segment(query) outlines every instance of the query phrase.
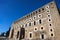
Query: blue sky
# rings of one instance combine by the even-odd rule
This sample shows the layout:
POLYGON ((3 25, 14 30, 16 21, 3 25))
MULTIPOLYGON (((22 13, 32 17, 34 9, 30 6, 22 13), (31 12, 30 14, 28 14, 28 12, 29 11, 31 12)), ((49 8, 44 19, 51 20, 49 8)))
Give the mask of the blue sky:
MULTIPOLYGON (((5 32, 9 29, 10 26, 11 28, 11 25, 14 21, 23 16, 29 13, 30 12, 31 12, 36 9, 46 4, 51 1, 53 0, 0 0, 0 33, 5 32)), ((56 3, 58 8, 60 9, 60 0, 55 0, 56 3)))

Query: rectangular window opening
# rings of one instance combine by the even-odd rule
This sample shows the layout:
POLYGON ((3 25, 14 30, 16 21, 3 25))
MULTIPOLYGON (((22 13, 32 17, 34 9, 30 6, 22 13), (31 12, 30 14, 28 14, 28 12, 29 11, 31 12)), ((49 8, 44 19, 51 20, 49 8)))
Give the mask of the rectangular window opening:
POLYGON ((30 38, 32 38, 32 33, 30 33, 30 38))
POLYGON ((44 39, 44 34, 40 35, 42 36, 42 39, 44 39))
POLYGON ((41 20, 39 20, 40 25, 41 24, 41 20))

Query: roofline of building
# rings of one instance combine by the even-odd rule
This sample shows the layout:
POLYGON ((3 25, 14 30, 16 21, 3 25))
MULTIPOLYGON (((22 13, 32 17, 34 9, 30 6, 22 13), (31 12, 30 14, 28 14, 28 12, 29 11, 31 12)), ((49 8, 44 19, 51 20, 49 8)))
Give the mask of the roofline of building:
POLYGON ((54 0, 48 3, 43 6, 39 7, 41 8, 36 9, 33 11, 29 13, 24 16, 23 16, 20 18, 14 21, 14 23, 18 22, 19 21, 23 18, 27 16, 28 15, 29 15, 38 10, 42 8, 48 4, 52 3, 52 2, 56 3, 55 2, 54 0))

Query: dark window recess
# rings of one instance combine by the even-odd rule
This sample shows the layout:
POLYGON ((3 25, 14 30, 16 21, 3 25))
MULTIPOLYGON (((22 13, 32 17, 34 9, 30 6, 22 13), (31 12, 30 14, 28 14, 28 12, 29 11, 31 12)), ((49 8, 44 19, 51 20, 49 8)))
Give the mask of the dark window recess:
POLYGON ((28 16, 27 17, 28 19, 28 16))
POLYGON ((19 40, 26 38, 25 37, 25 28, 22 27, 20 30, 20 39, 19 40))
POLYGON ((48 6, 47 8, 49 8, 48 6))
POLYGON ((34 20, 34 25, 36 25, 36 22, 34 20))
POLYGON ((42 39, 44 39, 44 34, 40 35, 42 36, 42 39))
POLYGON ((32 38, 32 34, 30 32, 30 38, 32 38))
POLYGON ((53 36, 53 34, 50 35, 53 36))
POLYGON ((29 23, 29 26, 31 26, 31 23, 29 23))
POLYGON ((35 17, 34 18, 35 20, 35 17))
POLYGON ((31 12, 31 16, 32 18, 32 14, 31 12))
POLYGON ((35 15, 35 12, 33 12, 33 15, 35 15))
POLYGON ((37 11, 36 12, 37 14, 37 11))
POLYGON ((27 27, 27 24, 24 26, 27 27))
POLYGON ((52 26, 51 23, 50 26, 52 26))
POLYGON ((47 16, 50 17, 50 15, 47 16))
POLYGON ((41 11, 39 8, 39 13, 41 11))
POLYGON ((51 5, 53 4, 52 2, 51 5))
POLYGON ((40 28, 43 29, 43 27, 40 28))
POLYGON ((37 28, 34 29, 37 30, 37 28))
POLYGON ((18 39, 19 36, 19 32, 18 30, 17 37, 18 39))
POLYGON ((14 30, 13 28, 11 35, 11 38, 13 38, 14 30))
POLYGON ((41 9, 44 10, 44 8, 41 9))
POLYGON ((41 17, 41 15, 38 16, 41 17))
POLYGON ((48 10, 47 12, 49 12, 48 10))
POLYGON ((51 19, 48 20, 51 21, 51 19))
POLYGON ((30 18, 30 15, 29 16, 30 18))
POLYGON ((39 20, 40 25, 41 24, 41 20, 39 20))
POLYGON ((52 31, 52 29, 49 30, 52 31))

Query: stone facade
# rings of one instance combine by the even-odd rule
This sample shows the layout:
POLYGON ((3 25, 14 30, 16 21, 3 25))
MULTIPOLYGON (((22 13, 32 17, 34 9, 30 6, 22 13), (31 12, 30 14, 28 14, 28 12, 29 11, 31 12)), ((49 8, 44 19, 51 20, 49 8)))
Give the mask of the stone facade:
MULTIPOLYGON (((60 40, 60 18, 56 5, 54 1, 51 2, 40 8, 39 8, 36 10, 30 13, 25 16, 24 16, 13 23, 10 31, 9 38, 18 39, 19 40, 20 38, 21 37, 23 38, 21 39, 30 40, 60 40), (25 32, 24 34, 25 35, 19 36, 22 34, 20 33, 21 31, 22 26, 25 30, 25 32), (24 38, 22 37, 24 36, 24 38)), ((23 33, 23 31, 21 32, 23 33)))

